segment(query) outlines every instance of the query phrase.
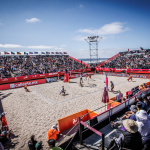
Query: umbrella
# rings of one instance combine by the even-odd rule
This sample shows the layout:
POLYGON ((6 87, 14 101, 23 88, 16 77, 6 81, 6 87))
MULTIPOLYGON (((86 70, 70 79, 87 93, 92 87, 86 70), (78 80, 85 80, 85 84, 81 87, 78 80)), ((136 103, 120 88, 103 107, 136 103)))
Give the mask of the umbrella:
POLYGON ((105 86, 104 89, 102 100, 103 103, 108 103, 109 102, 108 89, 107 91, 105 86))

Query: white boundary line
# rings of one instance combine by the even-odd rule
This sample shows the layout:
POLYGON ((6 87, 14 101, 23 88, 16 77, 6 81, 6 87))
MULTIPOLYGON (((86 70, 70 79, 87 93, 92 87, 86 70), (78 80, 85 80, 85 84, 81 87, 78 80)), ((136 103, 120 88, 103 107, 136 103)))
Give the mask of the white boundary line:
POLYGON ((93 93, 100 92, 98 91, 100 90, 96 91, 86 94, 77 96, 78 97, 75 97, 65 100, 62 101, 57 103, 52 101, 53 100, 50 100, 44 96, 40 94, 36 91, 33 91, 32 93, 37 95, 49 102, 53 104, 59 104, 64 103, 68 101, 74 100, 74 99, 88 95, 93 93))

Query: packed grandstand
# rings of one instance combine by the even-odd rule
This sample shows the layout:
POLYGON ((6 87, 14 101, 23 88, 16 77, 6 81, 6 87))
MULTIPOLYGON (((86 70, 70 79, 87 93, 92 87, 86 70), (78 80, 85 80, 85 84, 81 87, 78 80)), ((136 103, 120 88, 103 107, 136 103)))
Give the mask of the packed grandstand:
POLYGON ((50 55, 10 55, 6 54, 8 55, 1 55, 0 58, 0 77, 3 78, 9 78, 13 77, 30 75, 41 74, 56 72, 65 71, 66 69, 69 70, 73 70, 86 68, 87 66, 81 62, 74 61, 74 59, 70 58, 69 55, 64 54, 50 55))

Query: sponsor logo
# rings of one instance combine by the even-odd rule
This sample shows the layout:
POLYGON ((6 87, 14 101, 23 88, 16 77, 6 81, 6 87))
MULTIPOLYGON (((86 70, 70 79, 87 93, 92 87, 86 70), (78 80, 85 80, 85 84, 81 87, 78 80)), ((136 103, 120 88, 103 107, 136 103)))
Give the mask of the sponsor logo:
POLYGON ((49 75, 57 75, 59 73, 55 72, 57 73, 49 73, 49 75))
POLYGON ((8 79, 6 78, 1 81, 8 81, 8 79))
POLYGON ((75 119, 73 119, 73 124, 74 124, 78 121, 77 118, 75 119))
POLYGON ((45 77, 45 75, 40 75, 41 77, 45 77))
POLYGON ((55 82, 59 79, 57 77, 54 77, 50 78, 46 78, 46 82, 48 83, 53 82, 55 82))
POLYGON ((10 84, 10 88, 15 88, 15 85, 14 84, 10 84))
POLYGON ((10 84, 10 88, 15 88, 22 87, 26 85, 33 85, 38 84, 38 81, 34 81, 30 82, 22 83, 10 84))

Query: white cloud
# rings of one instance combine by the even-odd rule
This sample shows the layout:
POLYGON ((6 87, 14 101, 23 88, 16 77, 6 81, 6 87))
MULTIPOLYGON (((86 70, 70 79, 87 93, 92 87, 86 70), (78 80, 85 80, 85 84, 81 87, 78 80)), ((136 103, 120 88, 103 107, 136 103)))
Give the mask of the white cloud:
POLYGON ((0 44, 0 47, 3 48, 22 48, 24 46, 12 44, 0 44))
POLYGON ((39 22, 41 20, 36 18, 32 18, 30 19, 26 19, 26 22, 31 23, 39 22))
POLYGON ((28 46, 25 48, 34 49, 48 49, 59 50, 63 50, 63 48, 55 46, 47 46, 43 45, 39 45, 37 46, 28 46))
POLYGON ((128 30, 130 29, 128 27, 124 27, 123 24, 124 23, 118 22, 112 22, 114 23, 106 24, 98 29, 80 29, 79 32, 90 34, 99 35, 107 35, 116 34, 127 31, 128 30))
POLYGON ((24 48, 28 49, 26 48, 31 49, 48 49, 59 50, 63 50, 64 48, 63 47, 51 46, 40 45, 34 46, 26 46, 11 44, 0 44, 0 48, 24 48))
POLYGON ((83 36, 79 35, 81 36, 76 36, 74 39, 78 41, 83 41, 88 37, 84 36, 83 36))

